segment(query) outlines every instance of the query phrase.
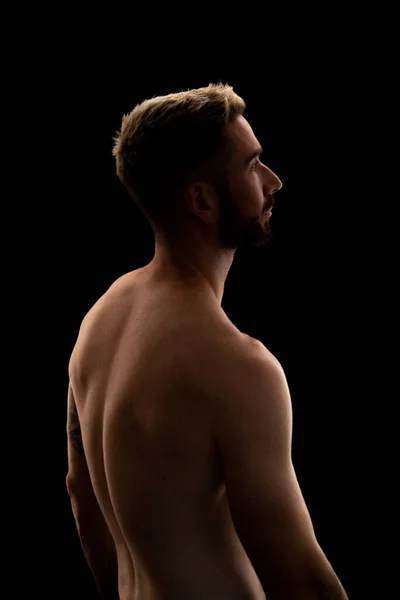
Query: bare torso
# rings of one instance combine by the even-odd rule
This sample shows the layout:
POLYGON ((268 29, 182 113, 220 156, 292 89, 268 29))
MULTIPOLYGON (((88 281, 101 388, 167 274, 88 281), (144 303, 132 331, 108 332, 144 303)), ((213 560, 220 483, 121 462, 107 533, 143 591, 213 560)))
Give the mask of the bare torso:
POLYGON ((239 540, 231 520, 219 458, 210 430, 210 415, 201 393, 197 393, 195 382, 217 369, 218 356, 249 344, 249 339, 234 326, 217 303, 165 283, 158 285, 148 278, 145 269, 139 269, 117 280, 85 317, 71 360, 72 383, 81 424, 84 447, 94 489, 114 540, 118 558, 120 600, 264 600, 265 596, 255 572, 239 540))

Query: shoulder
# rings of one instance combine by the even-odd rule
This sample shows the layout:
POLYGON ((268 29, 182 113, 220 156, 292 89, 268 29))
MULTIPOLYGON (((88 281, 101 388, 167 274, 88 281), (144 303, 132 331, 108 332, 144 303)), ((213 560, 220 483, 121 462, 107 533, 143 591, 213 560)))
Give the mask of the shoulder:
POLYGON ((255 378, 267 376, 273 372, 281 372, 284 378, 283 370, 278 360, 268 348, 259 340, 237 330, 232 332, 215 334, 210 332, 206 337, 207 343, 201 346, 201 350, 192 367, 196 377, 196 383, 205 395, 212 397, 219 396, 223 398, 230 398, 239 387, 250 385, 255 378))
POLYGON ((240 439, 244 442, 253 436, 263 436, 268 431, 277 431, 278 425, 282 433, 282 440, 286 440, 284 433, 289 435, 292 427, 292 410, 290 393, 285 374, 281 364, 262 342, 253 338, 245 337, 234 347, 222 349, 218 355, 213 356, 213 365, 200 384, 203 395, 202 405, 206 406, 212 435, 218 446, 225 444, 234 444, 240 439))
POLYGON ((235 343, 229 348, 229 344, 224 347, 224 344, 221 345, 221 350, 222 354, 227 360, 231 360, 235 364, 239 363, 244 367, 248 365, 254 365, 255 367, 267 363, 280 367, 280 363, 273 353, 258 339, 243 333, 237 339, 235 343))

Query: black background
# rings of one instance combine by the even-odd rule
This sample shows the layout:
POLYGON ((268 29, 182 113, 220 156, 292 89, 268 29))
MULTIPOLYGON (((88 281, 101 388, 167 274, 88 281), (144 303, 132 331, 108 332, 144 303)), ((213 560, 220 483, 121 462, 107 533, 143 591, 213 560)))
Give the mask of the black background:
POLYGON ((36 234, 35 254, 28 283, 35 296, 35 323, 38 327, 32 353, 47 328, 45 356, 40 355, 40 368, 31 377, 40 377, 45 367, 47 385, 41 384, 41 400, 46 409, 44 442, 40 435, 40 464, 27 469, 35 491, 27 521, 33 521, 42 550, 32 549, 30 589, 41 589, 41 598, 99 599, 82 553, 65 486, 67 463, 65 430, 69 359, 83 316, 119 275, 148 263, 154 253, 153 232, 116 177, 111 143, 125 113, 149 96, 166 94, 219 81, 230 84, 248 105, 245 115, 264 149, 264 161, 278 174, 284 186, 276 197, 272 222, 274 241, 264 248, 238 250, 226 282, 222 306, 233 323, 243 331, 261 340, 281 361, 291 390, 294 418, 293 462, 319 541, 352 600, 361 599, 373 527, 365 504, 372 481, 365 476, 370 448, 365 446, 364 418, 376 395, 371 377, 374 327, 370 314, 379 294, 382 272, 377 267, 377 241, 373 214, 379 180, 373 169, 372 151, 378 151, 373 136, 381 115, 375 104, 376 74, 375 43, 355 32, 355 25, 319 15, 319 28, 312 27, 306 14, 290 20, 297 37, 284 32, 273 46, 267 25, 246 39, 238 30, 225 29, 223 42, 216 26, 195 34, 189 27, 161 43, 149 29, 138 42, 123 35, 109 38, 106 29, 95 42, 83 32, 69 31, 60 45, 56 31, 50 36, 58 51, 46 46, 30 64, 24 81, 25 93, 36 99, 37 155, 32 157, 37 167, 35 188, 44 202, 35 204, 36 217, 44 218, 36 234))

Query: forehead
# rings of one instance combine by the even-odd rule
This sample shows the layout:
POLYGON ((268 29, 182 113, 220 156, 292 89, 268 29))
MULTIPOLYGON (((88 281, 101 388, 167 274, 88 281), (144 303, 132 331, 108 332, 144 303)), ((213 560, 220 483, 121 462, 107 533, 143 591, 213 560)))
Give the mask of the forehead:
POLYGON ((240 115, 226 125, 226 132, 234 150, 234 158, 242 159, 245 157, 260 145, 258 140, 255 135, 251 126, 247 120, 241 115, 240 115))

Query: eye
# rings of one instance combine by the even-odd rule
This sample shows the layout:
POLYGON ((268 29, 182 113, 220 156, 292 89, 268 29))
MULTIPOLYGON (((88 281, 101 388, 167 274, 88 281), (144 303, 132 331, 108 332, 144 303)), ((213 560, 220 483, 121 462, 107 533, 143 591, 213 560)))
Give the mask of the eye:
POLYGON ((256 169, 256 168, 260 162, 258 159, 253 163, 253 164, 250 169, 251 171, 255 171, 256 169))

